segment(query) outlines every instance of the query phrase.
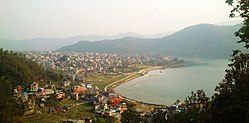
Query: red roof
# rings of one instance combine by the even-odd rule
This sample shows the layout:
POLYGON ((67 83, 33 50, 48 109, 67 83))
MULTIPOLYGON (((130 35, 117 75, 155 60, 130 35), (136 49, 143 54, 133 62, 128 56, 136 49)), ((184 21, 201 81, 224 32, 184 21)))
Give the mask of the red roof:
POLYGON ((112 103, 118 103, 122 102, 122 99, 118 98, 113 98, 109 101, 112 103))

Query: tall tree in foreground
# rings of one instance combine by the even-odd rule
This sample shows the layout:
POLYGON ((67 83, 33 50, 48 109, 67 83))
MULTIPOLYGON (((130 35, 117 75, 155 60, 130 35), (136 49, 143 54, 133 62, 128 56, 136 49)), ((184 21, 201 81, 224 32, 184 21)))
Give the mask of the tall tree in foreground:
POLYGON ((207 109, 208 111, 209 105, 209 98, 208 98, 203 90, 197 90, 197 92, 196 93, 192 92, 191 91, 191 96, 188 96, 188 98, 186 98, 185 103, 187 109, 186 113, 187 117, 187 120, 190 122, 195 122, 202 123, 207 120, 208 116, 207 109))
POLYGON ((234 34, 241 39, 237 42, 244 44, 245 48, 244 53, 239 50, 234 51, 231 61, 232 62, 229 66, 230 68, 226 70, 226 74, 224 80, 215 88, 218 93, 213 96, 212 106, 210 110, 211 110, 212 118, 215 122, 239 122, 241 123, 249 121, 249 57, 248 53, 249 43, 249 0, 226 0, 227 4, 234 7, 230 14, 232 18, 237 16, 237 14, 243 19, 244 19, 242 28, 234 34))
POLYGON ((240 38, 240 42, 239 40, 238 43, 242 43, 245 44, 245 48, 248 49, 249 47, 249 0, 226 0, 226 3, 231 6, 234 7, 231 11, 230 16, 232 18, 239 16, 240 17, 243 19, 243 24, 242 28, 238 29, 240 30, 236 32, 235 35, 236 36, 240 38))
POLYGON ((181 113, 171 113, 171 112, 167 115, 169 116, 167 120, 170 123, 202 123, 209 122, 210 120, 210 115, 208 111, 210 107, 210 103, 209 96, 208 98, 203 90, 198 90, 195 92, 191 92, 191 95, 186 98, 185 101, 186 111, 181 113))
POLYGON ((245 53, 237 53, 232 60, 234 62, 230 65, 230 69, 226 70, 226 75, 224 80, 216 87, 216 91, 220 92, 219 93, 215 95, 212 104, 212 111, 213 117, 211 118, 218 121, 216 122, 244 122, 249 121, 249 92, 248 94, 249 88, 249 55, 245 53))
POLYGON ((135 108, 135 104, 130 103, 130 104, 127 105, 128 109, 129 110, 124 111, 121 115, 121 123, 138 123, 142 122, 142 119, 139 113, 140 112, 137 112, 135 108))

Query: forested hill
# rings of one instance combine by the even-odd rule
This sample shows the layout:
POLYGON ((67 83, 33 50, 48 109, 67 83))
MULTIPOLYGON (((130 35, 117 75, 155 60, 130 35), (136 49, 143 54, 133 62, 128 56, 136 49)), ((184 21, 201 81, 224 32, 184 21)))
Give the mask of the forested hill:
POLYGON ((26 57, 22 54, 10 51, 4 50, 0 47, 0 109, 0 122, 13 122, 14 119, 10 119, 13 118, 18 118, 18 116, 22 116, 24 112, 23 108, 19 104, 19 108, 16 101, 13 97, 13 91, 16 86, 19 85, 23 88, 24 91, 28 91, 26 89, 33 81, 38 82, 41 84, 45 84, 48 80, 55 81, 61 79, 58 74, 52 71, 48 70, 44 70, 44 68, 35 62, 31 60, 24 58, 26 57))
POLYGON ((45 71, 44 68, 35 62, 31 60, 25 58, 25 57, 23 54, 5 50, 1 49, 0 50, 0 81, 0 88, 2 88, 7 89, 7 88, 12 90, 14 86, 20 85, 24 87, 26 87, 31 83, 35 81, 45 82, 47 80, 56 80, 56 76, 55 75, 52 79, 51 76, 48 74, 52 74, 54 75, 56 74, 48 70, 45 71), (8 83, 3 83, 5 81, 8 83), (7 85, 2 85, 5 84, 7 85))
POLYGON ((214 58, 226 58, 230 56, 232 52, 232 50, 239 46, 237 46, 238 37, 237 39, 234 34, 242 25, 226 26, 218 26, 210 24, 200 24, 198 25, 190 26, 171 35, 165 37, 154 39, 148 39, 129 37, 124 38, 120 39, 110 40, 106 40, 95 42, 85 41, 81 41, 75 44, 63 47, 57 50, 60 51, 64 51, 68 52, 72 51, 77 52, 101 52, 122 53, 132 53, 145 54, 143 53, 158 54, 175 56, 184 57, 191 57, 214 58))
POLYGON ((155 49, 159 49, 156 51, 159 53, 166 53, 170 55, 185 57, 194 57, 215 58, 227 58, 232 54, 232 50, 237 49, 235 48, 240 48, 236 41, 240 40, 234 36, 234 32, 236 32, 241 26, 242 25, 226 26, 218 26, 210 24, 201 24, 199 25, 191 26, 179 31, 172 35, 157 40, 155 49))

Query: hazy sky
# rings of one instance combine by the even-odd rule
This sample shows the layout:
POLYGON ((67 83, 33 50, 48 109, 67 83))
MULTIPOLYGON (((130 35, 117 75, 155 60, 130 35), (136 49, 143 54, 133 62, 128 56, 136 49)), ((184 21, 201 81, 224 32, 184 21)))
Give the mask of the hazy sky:
POLYGON ((78 35, 98 34, 107 35, 112 35, 132 31, 141 34, 150 34, 173 31, 176 31, 190 25, 201 23, 217 23, 231 20, 228 16, 231 8, 226 5, 224 0, 0 0, 0 38, 17 39, 21 39, 41 37, 52 37, 61 38, 78 35))

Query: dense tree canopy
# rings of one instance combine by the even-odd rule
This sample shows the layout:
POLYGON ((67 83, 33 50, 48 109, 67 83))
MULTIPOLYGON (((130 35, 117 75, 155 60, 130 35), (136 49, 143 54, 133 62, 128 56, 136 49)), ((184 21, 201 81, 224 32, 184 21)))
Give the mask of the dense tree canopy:
POLYGON ((241 40, 240 39, 239 43, 244 43, 246 48, 249 48, 249 1, 247 0, 226 0, 226 3, 234 8, 231 10, 230 17, 235 18, 233 17, 237 17, 237 15, 243 19, 244 20, 243 23, 243 27, 239 29, 240 30, 235 33, 236 37, 237 35, 241 40))
POLYGON ((243 122, 248 122, 249 120, 249 92, 248 94, 249 86, 249 55, 245 53, 238 53, 240 54, 236 54, 232 60, 234 62, 230 65, 230 69, 226 70, 226 75, 224 80, 217 86, 216 91, 219 91, 218 92, 214 97, 212 104, 213 118, 214 120, 218 120, 218 122, 230 122, 234 121, 243 122))
POLYGON ((186 113, 187 115, 187 119, 189 119, 189 122, 202 122, 206 120, 208 115, 207 111, 209 107, 209 98, 208 98, 203 90, 197 90, 197 92, 196 93, 192 92, 191 91, 191 95, 186 98, 185 103, 187 109, 186 113))

